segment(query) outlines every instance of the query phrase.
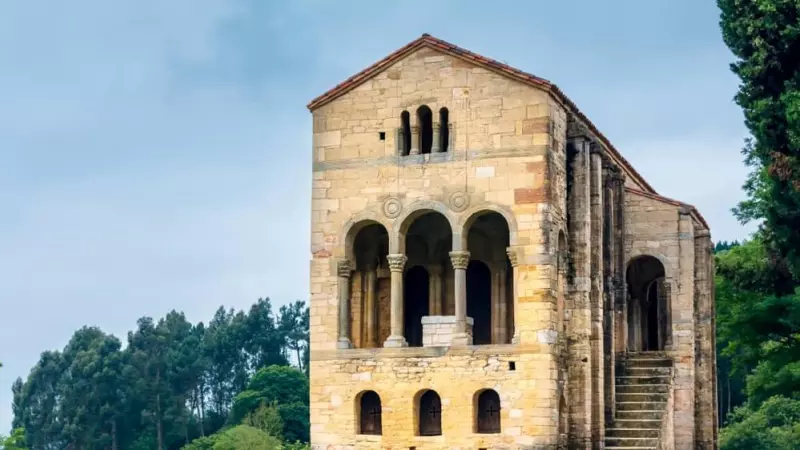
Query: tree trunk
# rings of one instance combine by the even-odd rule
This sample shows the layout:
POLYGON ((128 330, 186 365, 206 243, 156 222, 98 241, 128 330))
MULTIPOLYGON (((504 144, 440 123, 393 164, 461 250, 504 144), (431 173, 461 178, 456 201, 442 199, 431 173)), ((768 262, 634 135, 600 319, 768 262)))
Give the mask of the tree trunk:
POLYGON ((201 387, 199 395, 199 407, 200 429, 200 433, 201 437, 205 437, 204 430, 204 417, 205 409, 204 396, 205 392, 203 383, 201 383, 201 387))
POLYGON ((303 363, 300 350, 299 344, 298 342, 295 346, 297 356, 298 364, 299 369, 302 371, 304 370, 303 367, 303 363))

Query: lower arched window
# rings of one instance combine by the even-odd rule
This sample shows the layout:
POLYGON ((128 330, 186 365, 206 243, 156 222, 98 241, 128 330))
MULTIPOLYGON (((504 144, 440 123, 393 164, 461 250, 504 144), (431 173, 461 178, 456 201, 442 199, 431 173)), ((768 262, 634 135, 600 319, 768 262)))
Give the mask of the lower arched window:
POLYGON ((422 394, 420 398, 418 411, 419 435, 424 436, 438 436, 442 434, 441 419, 441 401, 439 396, 435 391, 429 390, 422 394))
POLYGON ((477 400, 476 429, 477 433, 491 434, 501 432, 501 425, 500 414, 501 408, 499 395, 493 389, 488 389, 479 393, 477 400))
POLYGON ((382 414, 381 401, 379 395, 373 391, 366 391, 361 394, 359 400, 359 426, 358 433, 368 435, 382 435, 382 414))

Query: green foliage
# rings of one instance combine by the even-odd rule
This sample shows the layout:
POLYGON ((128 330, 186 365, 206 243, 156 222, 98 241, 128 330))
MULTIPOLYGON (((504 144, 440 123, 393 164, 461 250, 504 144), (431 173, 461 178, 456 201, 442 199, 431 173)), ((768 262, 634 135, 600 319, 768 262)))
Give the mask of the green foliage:
POLYGON ((284 424, 282 435, 286 441, 291 442, 297 441, 308 442, 309 438, 309 416, 308 379, 305 374, 295 368, 283 366, 269 366, 258 371, 253 377, 245 390, 235 397, 231 417, 234 423, 239 423, 249 414, 255 411, 263 405, 277 405, 277 410, 284 424))
MULTIPOLYGON (((752 169, 744 187, 747 197, 734 212, 741 221, 761 220, 766 250, 776 258, 771 259, 777 273, 787 269, 796 279, 800 279, 800 66, 795 62, 800 49, 800 4, 795 0, 717 0, 721 13, 721 26, 723 39, 737 59, 730 67, 742 82, 735 101, 742 107, 748 128, 752 136, 744 148, 745 161, 752 169)), ((794 289, 784 290, 776 289, 775 294, 791 293, 794 289)))
POLYGON ((766 450, 789 450, 796 449, 800 438, 800 401, 778 396, 768 398, 759 408, 754 410, 747 407, 738 408, 732 415, 733 423, 722 430, 720 436, 720 450, 749 450, 753 449, 766 450))
POLYGON ((265 432, 271 436, 280 437, 283 435, 284 423, 278 410, 277 403, 269 404, 264 403, 255 410, 249 413, 244 419, 242 423, 265 432))
POLYGON ((25 443, 25 434, 23 429, 19 428, 13 430, 11 435, 7 437, 0 436, 0 449, 5 450, 29 450, 25 443))
POLYGON ((235 427, 230 428, 210 437, 198 439, 183 447, 183 450, 281 450, 284 448, 280 440, 256 428, 245 425, 240 425, 235 427))
POLYGON ((248 313, 220 308, 208 325, 189 323, 183 313, 172 311, 158 321, 146 317, 139 320, 136 329, 128 333, 125 349, 117 338, 92 327, 78 329, 62 351, 44 352, 26 380, 18 379, 13 386, 13 426, 25 429, 25 442, 31 450, 60 450, 66 448, 89 450, 173 450, 205 436, 213 435, 225 425, 238 424, 242 418, 258 409, 262 401, 276 402, 271 414, 281 421, 275 439, 307 439, 308 417, 283 420, 288 411, 300 413, 295 403, 303 400, 307 417, 308 380, 302 371, 286 367, 290 354, 303 364, 298 355, 308 348, 307 309, 301 301, 281 309, 281 315, 273 315, 269 299, 260 299, 248 313), (265 391, 274 383, 276 395, 256 394, 259 399, 234 422, 229 422, 235 398, 250 385, 265 391), (267 363, 278 364, 260 378, 249 379, 267 363), (291 431, 287 437, 282 434, 284 429, 291 431))

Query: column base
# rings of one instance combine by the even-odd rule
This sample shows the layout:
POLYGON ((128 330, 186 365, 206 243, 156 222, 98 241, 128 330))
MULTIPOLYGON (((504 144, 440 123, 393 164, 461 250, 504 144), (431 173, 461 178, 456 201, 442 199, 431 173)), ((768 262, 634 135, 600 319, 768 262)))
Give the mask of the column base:
POLYGON ((349 349, 353 348, 352 342, 348 338, 344 337, 340 337, 338 341, 337 342, 337 349, 349 349))
POLYGON ((460 333, 454 333, 452 340, 452 346, 468 346, 473 344, 472 336, 464 331, 460 333))
POLYGON ((384 343, 384 348, 399 348, 408 347, 408 343, 403 336, 389 336, 384 343))

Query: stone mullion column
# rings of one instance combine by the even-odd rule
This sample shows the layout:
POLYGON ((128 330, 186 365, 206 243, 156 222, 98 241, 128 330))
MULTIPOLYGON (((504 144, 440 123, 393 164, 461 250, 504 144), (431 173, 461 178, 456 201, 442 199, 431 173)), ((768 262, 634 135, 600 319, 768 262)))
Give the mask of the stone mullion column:
POLYGON ((500 263, 493 263, 491 267, 491 332, 491 344, 498 344, 504 343, 503 330, 503 316, 504 290, 501 289, 505 282, 505 270, 501 268, 500 263))
POLYGON ((431 153, 437 153, 441 152, 441 140, 440 127, 440 123, 434 122, 432 125, 432 146, 431 153))
POLYGON ((364 276, 365 292, 365 314, 366 342, 368 347, 377 347, 377 326, 376 303, 376 287, 377 275, 376 268, 372 267, 368 267, 365 272, 364 276))
POLYGON ((615 414, 615 318, 616 284, 616 243, 614 236, 616 203, 614 199, 614 174, 617 168, 609 164, 604 168, 603 175, 604 236, 603 241, 604 245, 603 254, 604 280, 603 332, 604 340, 603 350, 604 354, 604 397, 605 423, 609 427, 613 422, 615 414))
POLYGON ((694 302, 697 308, 695 315, 695 352, 696 356, 695 389, 695 448, 703 450, 711 450, 716 448, 716 430, 718 426, 716 419, 717 412, 716 395, 716 387, 714 327, 713 288, 713 265, 712 244, 709 232, 705 230, 701 230, 695 233, 695 259, 694 263, 695 275, 695 297, 694 302))
POLYGON ((603 349, 604 345, 603 320, 603 219, 604 213, 603 209, 602 148, 594 142, 591 146, 590 163, 590 220, 591 234, 590 245, 591 273, 590 280, 591 334, 590 338, 592 369, 591 375, 592 409, 591 427, 592 431, 592 441, 599 444, 604 438, 605 411, 604 404, 604 360, 603 349))
POLYGON ((590 222, 589 143, 585 129, 579 122, 569 122, 568 127, 568 135, 570 139, 568 148, 569 162, 572 168, 568 201, 569 219, 569 239, 574 271, 574 275, 565 309, 569 310, 568 333, 570 343, 568 347, 568 375, 569 423, 568 446, 572 449, 591 449, 591 407, 592 403, 591 384, 592 362, 590 356, 591 313, 589 301, 590 273, 590 222))
POLYGON ((339 335, 337 344, 337 348, 342 349, 347 349, 352 348, 352 343, 350 339, 350 281, 352 270, 351 264, 349 260, 343 260, 338 262, 337 271, 338 278, 339 314, 339 335))
POLYGON ((442 311, 442 267, 438 265, 433 265, 429 267, 429 315, 434 316, 439 316, 443 315, 442 311))
POLYGON ((519 307, 519 294, 518 281, 519 269, 518 271, 519 259, 518 254, 516 249, 512 247, 507 247, 507 253, 512 270, 511 292, 513 309, 513 324, 514 330, 512 338, 512 343, 519 343, 520 337, 519 316, 520 318, 519 307))
POLYGON ((389 254, 387 258, 390 270, 391 281, 390 301, 391 309, 390 313, 391 317, 391 328, 390 335, 384 344, 384 347, 407 347, 407 342, 403 335, 404 318, 403 315, 403 285, 404 267, 408 258, 403 254, 389 254))
POLYGON ((397 128, 397 144, 398 156, 402 156, 406 155, 409 150, 405 148, 405 132, 403 127, 397 128))
POLYGON ((469 261, 470 255, 469 251, 451 251, 449 254, 454 271, 454 287, 456 326, 453 337, 453 345, 467 345, 471 344, 471 340, 467 332, 466 272, 469 261))
POLYGON ((613 184, 615 207, 615 227, 613 228, 615 245, 614 263, 615 267, 615 329, 615 340, 617 353, 626 353, 628 338, 628 318, 626 273, 625 260, 625 192, 624 188, 625 176, 619 169, 614 172, 613 184))
POLYGON ((416 155, 420 154, 420 127, 414 124, 411 128, 411 148, 409 152, 410 155, 416 155))
POLYGON ((505 261, 503 261, 499 266, 496 277, 497 278, 498 294, 498 339, 496 343, 501 344, 508 344, 508 310, 507 281, 507 271, 505 261))

